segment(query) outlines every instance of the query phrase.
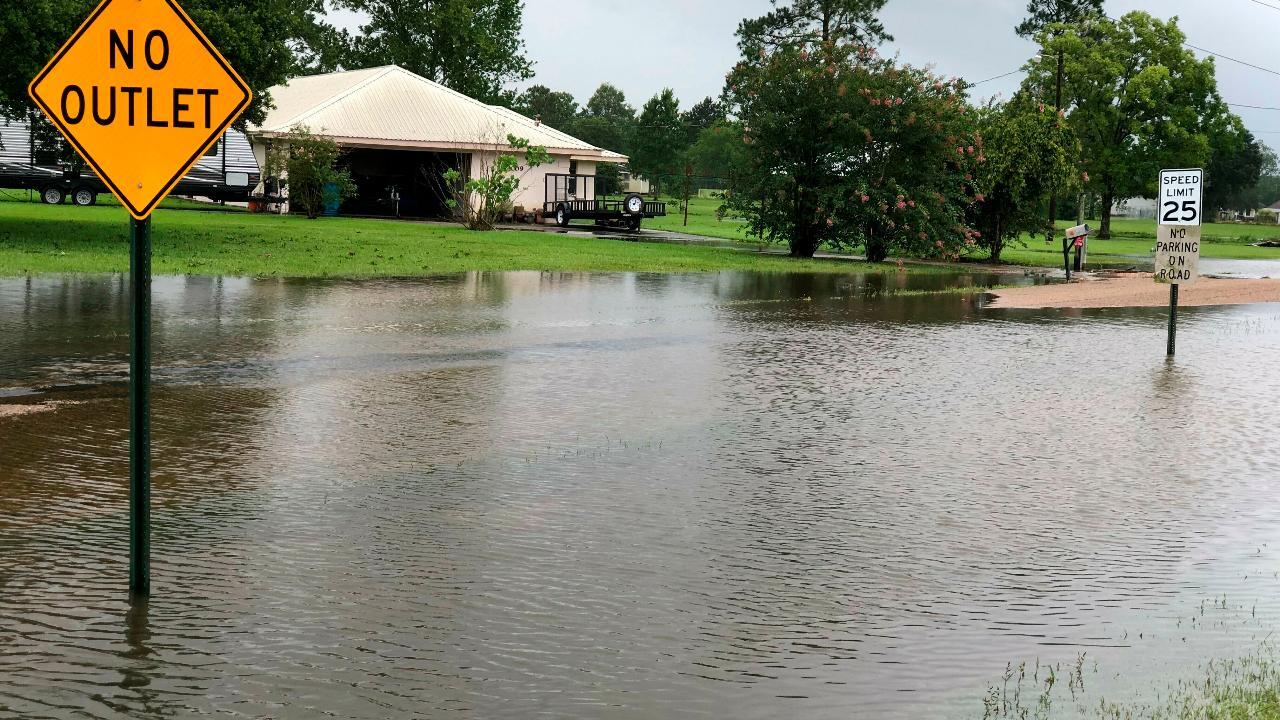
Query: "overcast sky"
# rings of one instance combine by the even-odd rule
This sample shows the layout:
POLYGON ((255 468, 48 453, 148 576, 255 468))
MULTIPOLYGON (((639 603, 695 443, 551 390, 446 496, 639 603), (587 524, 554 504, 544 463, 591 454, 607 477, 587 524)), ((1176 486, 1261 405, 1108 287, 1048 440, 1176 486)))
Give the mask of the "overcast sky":
MULTIPOLYGON (((684 108, 721 90, 725 73, 738 59, 734 32, 741 18, 765 13, 769 0, 526 0, 525 41, 537 75, 533 82, 572 92, 582 104, 602 81, 620 86, 635 107, 664 87, 673 87, 684 108)), ((1012 30, 1025 14, 1026 0, 888 0, 881 17, 894 40, 882 49, 887 54, 898 53, 908 64, 933 65, 938 73, 979 81, 1014 70, 1036 51, 1033 44, 1017 37, 1012 30)), ((1266 7, 1263 0, 1107 0, 1106 9, 1113 17, 1138 8, 1165 18, 1177 15, 1190 44, 1260 66, 1280 71, 1280 58, 1274 51, 1280 20, 1280 10, 1266 7)), ((1228 102, 1280 108, 1280 77, 1219 58, 1217 62, 1220 93, 1228 102)), ((1249 128, 1274 147, 1280 144, 1280 112, 1233 107, 1249 128)), ((977 98, 1001 92, 1005 97, 1018 87, 1020 74, 975 87, 977 98)), ((334 19, 354 29, 357 20, 346 13, 334 19)), ((1279 9, 1280 0, 1264 0, 1279 9)))

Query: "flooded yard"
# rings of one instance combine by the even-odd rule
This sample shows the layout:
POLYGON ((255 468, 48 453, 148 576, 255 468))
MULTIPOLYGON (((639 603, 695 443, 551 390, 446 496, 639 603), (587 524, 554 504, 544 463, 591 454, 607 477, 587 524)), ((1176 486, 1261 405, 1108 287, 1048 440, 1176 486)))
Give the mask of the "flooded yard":
POLYGON ((1279 365, 1280 305, 1190 308, 1181 313, 1178 359, 1166 363, 1164 310, 998 310, 978 295, 915 292, 1011 280, 979 276, 472 273, 423 281, 293 281, 172 277, 156 279, 154 598, 132 607, 127 599, 127 283, 107 276, 0 279, 0 407, 40 406, 0 413, 0 717, 229 717, 982 718, 982 699, 1012 663, 1082 665, 1089 701, 1155 692, 1211 658, 1251 651, 1280 619, 1279 365))

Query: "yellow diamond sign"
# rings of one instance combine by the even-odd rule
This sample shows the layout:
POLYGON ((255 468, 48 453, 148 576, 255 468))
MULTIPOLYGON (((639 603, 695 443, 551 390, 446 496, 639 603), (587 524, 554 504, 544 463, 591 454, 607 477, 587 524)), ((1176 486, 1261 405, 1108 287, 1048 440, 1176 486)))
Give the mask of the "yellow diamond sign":
POLYGON ((30 96, 136 219, 143 220, 251 102, 250 89, 174 0, 104 0, 29 86, 30 96))

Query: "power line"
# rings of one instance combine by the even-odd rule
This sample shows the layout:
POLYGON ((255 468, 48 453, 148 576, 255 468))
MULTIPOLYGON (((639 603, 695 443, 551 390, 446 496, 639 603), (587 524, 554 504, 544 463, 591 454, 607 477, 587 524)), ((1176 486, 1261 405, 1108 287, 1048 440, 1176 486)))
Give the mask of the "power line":
POLYGON ((1258 110, 1273 111, 1280 111, 1280 107, 1276 107, 1260 106, 1245 104, 1227 102, 1227 106, 1245 108, 1258 110))
POLYGON ((1272 5, 1261 0, 1249 0, 1256 4, 1275 10, 1280 11, 1280 6, 1272 5))
POLYGON ((1024 71, 1021 67, 1012 71, 983 80, 968 84, 972 87, 1013 75, 1024 71))
POLYGON ((1201 48, 1191 44, 1184 42, 1184 46, 1212 56, 1224 59, 1248 67, 1274 75, 1280 76, 1280 71, 1273 70, 1212 51, 1201 48))

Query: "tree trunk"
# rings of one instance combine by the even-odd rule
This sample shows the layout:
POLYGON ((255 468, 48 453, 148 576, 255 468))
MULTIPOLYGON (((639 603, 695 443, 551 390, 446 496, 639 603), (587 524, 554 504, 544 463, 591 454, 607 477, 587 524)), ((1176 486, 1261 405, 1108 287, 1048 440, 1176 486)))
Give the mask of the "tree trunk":
POLYGON ((1111 217, 1114 200, 1114 189, 1109 186, 1103 191, 1101 199, 1102 206, 1100 210, 1101 215, 1098 239, 1111 239, 1111 217))
POLYGON ((797 258, 812 258, 818 248, 817 234, 811 225, 797 223, 793 232, 790 244, 790 256, 797 258))
POLYGON ((887 258, 887 245, 883 239, 875 234, 874 230, 869 230, 866 235, 865 246, 866 261, 875 263, 884 262, 887 258))

